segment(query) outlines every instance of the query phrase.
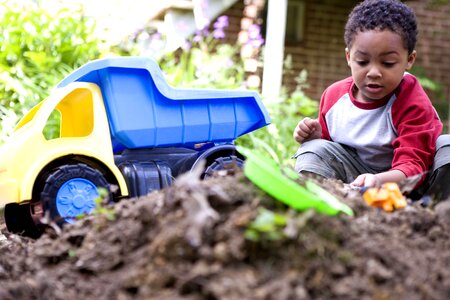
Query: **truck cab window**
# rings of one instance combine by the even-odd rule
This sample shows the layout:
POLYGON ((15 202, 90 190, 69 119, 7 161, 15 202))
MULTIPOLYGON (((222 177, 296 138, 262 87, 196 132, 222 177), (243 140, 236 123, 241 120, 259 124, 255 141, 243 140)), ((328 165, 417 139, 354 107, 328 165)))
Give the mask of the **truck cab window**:
POLYGON ((94 118, 92 92, 84 88, 80 88, 74 90, 61 100, 49 117, 43 132, 46 139, 83 137, 88 136, 92 132, 94 124, 94 118))
POLYGON ((61 119, 60 115, 61 115, 59 111, 55 109, 50 115, 50 116, 47 121, 45 126, 43 132, 44 137, 48 140, 54 139, 60 137, 60 123, 61 119))

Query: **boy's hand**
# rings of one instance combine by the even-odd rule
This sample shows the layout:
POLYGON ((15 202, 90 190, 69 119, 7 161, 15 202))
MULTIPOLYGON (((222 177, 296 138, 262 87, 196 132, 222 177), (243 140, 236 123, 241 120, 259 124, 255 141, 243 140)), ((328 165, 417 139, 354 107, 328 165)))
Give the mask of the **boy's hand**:
POLYGON ((381 184, 375 174, 366 173, 358 176, 351 184, 351 185, 361 187, 379 187, 381 184))
POLYGON ((375 174, 367 173, 362 174, 357 177, 350 185, 361 187, 380 187, 384 183, 389 182, 393 182, 397 183, 401 182, 406 179, 406 175, 402 171, 398 170, 390 170, 385 172, 375 174))
POLYGON ((316 119, 312 119, 307 117, 305 118, 299 122, 294 131, 293 136, 295 140, 299 143, 301 143, 308 140, 317 139, 321 138, 322 132, 322 128, 318 120, 316 119))

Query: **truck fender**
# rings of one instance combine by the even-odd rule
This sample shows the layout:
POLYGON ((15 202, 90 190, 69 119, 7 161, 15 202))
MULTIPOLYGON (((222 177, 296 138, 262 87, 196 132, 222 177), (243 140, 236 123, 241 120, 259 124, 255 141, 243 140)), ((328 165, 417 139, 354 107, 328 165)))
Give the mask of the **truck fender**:
POLYGON ((124 197, 128 196, 128 189, 124 178, 119 169, 113 164, 103 162, 92 157, 81 155, 71 154, 69 155, 62 156, 51 161, 47 161, 40 164, 41 168, 35 168, 35 170, 41 170, 36 175, 30 178, 27 182, 32 183, 22 187, 24 188, 28 187, 30 190, 28 191, 29 195, 28 199, 32 199, 36 194, 36 189, 41 188, 42 183, 42 179, 48 177, 48 172, 60 166, 80 163, 84 163, 92 167, 92 168, 100 170, 105 173, 106 178, 113 184, 117 184, 119 188, 117 192, 117 196, 124 197))

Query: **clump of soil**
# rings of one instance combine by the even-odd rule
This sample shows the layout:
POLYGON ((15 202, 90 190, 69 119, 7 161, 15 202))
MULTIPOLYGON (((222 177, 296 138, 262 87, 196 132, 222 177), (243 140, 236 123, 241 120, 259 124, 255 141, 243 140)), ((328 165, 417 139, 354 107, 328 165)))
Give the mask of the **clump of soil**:
POLYGON ((124 200, 110 208, 112 214, 104 213, 90 216, 64 228, 61 233, 51 229, 36 241, 8 233, 2 224, 0 238, 0 299, 447 299, 450 291, 450 201, 442 202, 430 209, 410 204, 404 209, 389 213, 365 206, 360 196, 335 182, 322 183, 355 210, 355 216, 324 216, 311 211, 305 212, 291 211, 265 194, 239 173, 232 176, 221 177, 200 181, 191 175, 181 176, 171 188, 137 199, 124 200), (262 226, 251 239, 246 238, 247 227, 266 211, 278 213, 286 218, 285 223, 271 227, 266 231, 262 226))

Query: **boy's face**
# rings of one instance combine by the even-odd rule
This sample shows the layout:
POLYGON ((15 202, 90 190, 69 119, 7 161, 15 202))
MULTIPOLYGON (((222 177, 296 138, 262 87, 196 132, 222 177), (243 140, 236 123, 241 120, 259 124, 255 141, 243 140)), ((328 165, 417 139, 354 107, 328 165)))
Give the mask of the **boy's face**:
POLYGON ((370 102, 380 100, 390 96, 400 83, 405 71, 411 68, 415 60, 416 54, 414 50, 409 56, 407 50, 400 35, 389 30, 369 30, 356 33, 352 43, 351 49, 346 49, 346 56, 357 90, 354 95, 356 99, 362 102, 370 102))

